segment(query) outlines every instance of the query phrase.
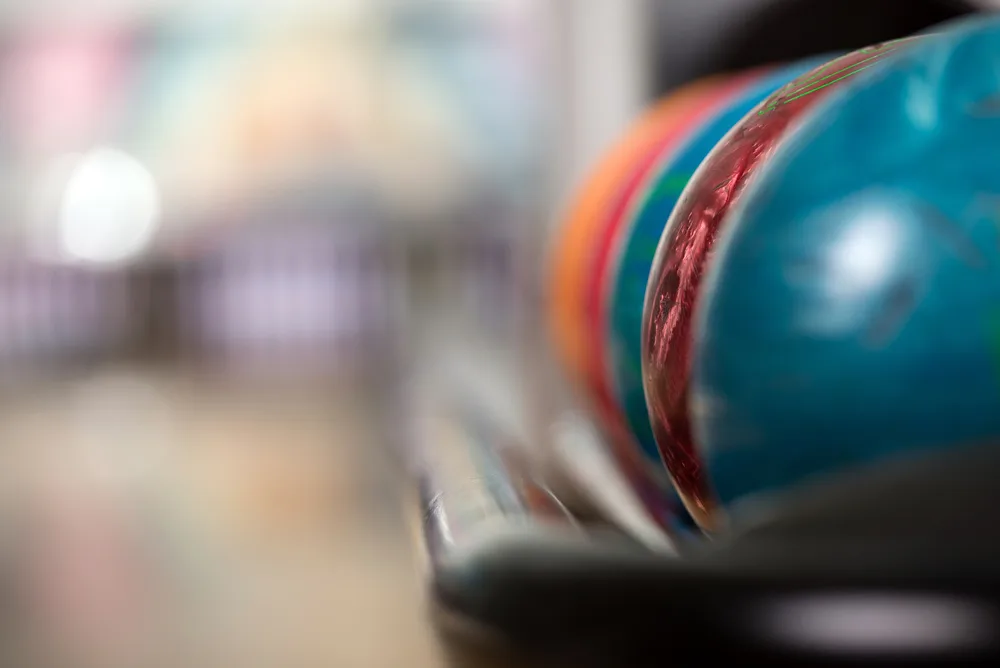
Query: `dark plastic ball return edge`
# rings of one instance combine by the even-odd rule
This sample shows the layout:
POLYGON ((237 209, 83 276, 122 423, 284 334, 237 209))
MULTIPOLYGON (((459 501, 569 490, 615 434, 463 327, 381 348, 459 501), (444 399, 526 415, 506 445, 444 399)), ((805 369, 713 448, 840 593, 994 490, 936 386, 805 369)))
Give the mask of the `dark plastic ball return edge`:
POLYGON ((768 519, 737 535, 702 545, 680 559, 655 555, 620 537, 537 531, 506 534, 455 561, 438 563, 431 577, 431 590, 440 618, 464 619, 495 645, 505 645, 531 657, 547 659, 546 665, 600 666, 703 665, 714 660, 769 661, 768 665, 941 665, 998 664, 1000 656, 1000 446, 980 446, 914 459, 831 480, 799 491, 768 519))

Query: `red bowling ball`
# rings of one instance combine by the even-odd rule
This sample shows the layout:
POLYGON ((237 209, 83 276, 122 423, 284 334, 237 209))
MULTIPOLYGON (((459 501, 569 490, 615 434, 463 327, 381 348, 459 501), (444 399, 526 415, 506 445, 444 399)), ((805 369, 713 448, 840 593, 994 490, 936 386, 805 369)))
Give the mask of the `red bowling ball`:
POLYGON ((692 324, 702 278, 714 243, 729 213, 750 181, 807 111, 828 93, 913 40, 907 39, 877 45, 837 58, 790 83, 751 112, 709 155, 685 190, 666 227, 658 247, 647 290, 643 322, 643 380, 655 437, 665 464, 680 495, 694 518, 706 529, 712 529, 711 497, 691 431, 689 397, 692 350, 692 324))

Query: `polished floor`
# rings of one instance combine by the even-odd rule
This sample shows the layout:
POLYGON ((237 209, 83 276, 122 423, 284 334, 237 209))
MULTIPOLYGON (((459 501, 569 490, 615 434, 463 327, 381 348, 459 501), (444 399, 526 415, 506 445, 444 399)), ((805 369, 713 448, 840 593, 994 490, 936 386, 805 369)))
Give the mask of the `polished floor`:
POLYGON ((257 668, 339 667, 350 668, 432 668, 444 663, 427 621, 411 537, 399 501, 401 488, 381 430, 386 414, 350 382, 327 384, 224 382, 129 368, 40 383, 0 401, 0 522, 0 585, 9 594, 1 623, 6 635, 4 664, 111 668, 139 666, 257 668))

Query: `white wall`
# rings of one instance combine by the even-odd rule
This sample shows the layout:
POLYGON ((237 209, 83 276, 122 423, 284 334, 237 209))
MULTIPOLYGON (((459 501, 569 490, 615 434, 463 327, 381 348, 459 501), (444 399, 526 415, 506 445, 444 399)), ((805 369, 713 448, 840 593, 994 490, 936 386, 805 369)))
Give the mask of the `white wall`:
POLYGON ((554 0, 554 42, 557 46, 556 79, 563 88, 558 99, 557 120, 553 124, 555 142, 553 200, 557 203, 552 222, 556 222, 559 208, 564 207, 573 190, 589 172, 602 154, 646 105, 651 73, 647 59, 646 4, 653 0, 554 0))

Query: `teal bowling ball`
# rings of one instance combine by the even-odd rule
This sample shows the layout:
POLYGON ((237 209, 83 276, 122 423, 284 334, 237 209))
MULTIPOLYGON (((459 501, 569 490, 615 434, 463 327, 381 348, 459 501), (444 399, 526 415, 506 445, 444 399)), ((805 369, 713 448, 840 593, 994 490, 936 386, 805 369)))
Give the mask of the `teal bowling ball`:
POLYGON ((954 24, 885 62, 826 99, 777 152, 746 191, 717 247, 696 321, 691 416, 703 466, 708 472, 712 530, 781 500, 781 493, 835 475, 933 452, 1000 441, 1000 20, 990 17, 954 24))

